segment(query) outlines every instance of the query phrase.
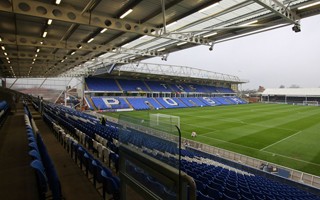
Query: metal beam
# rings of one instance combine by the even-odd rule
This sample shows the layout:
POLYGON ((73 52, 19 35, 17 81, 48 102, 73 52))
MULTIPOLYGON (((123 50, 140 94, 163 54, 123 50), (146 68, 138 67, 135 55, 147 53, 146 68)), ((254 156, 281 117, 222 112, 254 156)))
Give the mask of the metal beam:
POLYGON ((7 34, 1 34, 2 38, 2 44, 10 45, 27 46, 31 46, 39 48, 56 48, 69 50, 80 51, 101 52, 106 53, 127 54, 131 55, 152 56, 158 56, 160 57, 164 55, 163 51, 162 53, 155 50, 144 50, 128 48, 119 47, 111 45, 102 45, 86 43, 75 42, 55 40, 50 40, 43 38, 41 38, 26 36, 7 34))
POLYGON ((293 24, 299 25, 299 21, 300 19, 296 13, 290 10, 289 6, 286 6, 277 0, 252 0, 255 2, 260 5, 269 10, 273 13, 285 19, 288 23, 293 24))
POLYGON ((10 8, 0 4, 0 11, 8 12, 42 18, 57 20, 65 22, 74 23, 102 28, 106 28, 126 32, 131 32, 141 34, 143 35, 146 34, 159 36, 160 31, 158 28, 150 26, 145 24, 143 25, 136 23, 110 17, 101 14, 101 15, 89 13, 84 13, 72 7, 64 7, 41 2, 37 1, 13 0, 10 8))
POLYGON ((210 41, 204 38, 200 40, 189 35, 181 35, 181 37, 176 37, 171 35, 167 35, 163 33, 163 29, 152 26, 145 24, 140 24, 119 19, 96 14, 88 13, 83 13, 71 7, 63 7, 35 1, 15 0, 10 7, 0 4, 0 11, 7 12, 35 17, 57 20, 69 23, 74 23, 93 27, 102 28, 106 28, 123 32, 127 32, 136 33, 142 35, 146 35, 168 39, 171 39, 179 41, 189 41, 187 42, 203 45, 209 45, 210 41))
POLYGON ((117 66, 115 70, 141 73, 147 74, 151 74, 161 76, 161 75, 185 78, 187 77, 187 79, 194 78, 201 79, 216 80, 230 82, 238 83, 243 82, 248 82, 245 80, 241 80, 239 77, 221 73, 214 72, 206 70, 198 69, 184 66, 172 65, 167 65, 151 63, 140 63, 139 66, 136 65, 132 63, 125 65, 117 66))

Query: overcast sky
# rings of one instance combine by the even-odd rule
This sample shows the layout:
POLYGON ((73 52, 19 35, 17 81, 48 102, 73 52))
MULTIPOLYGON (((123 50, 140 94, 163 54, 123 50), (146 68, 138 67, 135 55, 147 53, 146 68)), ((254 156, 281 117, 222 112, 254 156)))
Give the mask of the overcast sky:
POLYGON ((249 83, 241 85, 243 89, 256 89, 260 86, 267 88, 277 88, 281 85, 288 87, 294 84, 305 88, 316 87, 320 87, 320 16, 315 16, 301 20, 301 32, 296 33, 292 30, 292 26, 288 26, 281 28, 221 43, 215 45, 213 51, 209 51, 207 46, 200 46, 170 54, 166 62, 158 58, 146 60, 146 62, 181 65, 239 76, 240 78, 249 80, 249 83))

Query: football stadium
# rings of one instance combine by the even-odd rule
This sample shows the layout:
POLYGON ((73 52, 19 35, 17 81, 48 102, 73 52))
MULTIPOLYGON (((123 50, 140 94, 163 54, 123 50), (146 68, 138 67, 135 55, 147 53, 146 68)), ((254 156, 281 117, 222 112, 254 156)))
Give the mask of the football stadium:
POLYGON ((289 26, 293 34, 299 33, 302 28, 303 19, 320 14, 320 2, 316 0, 272 0, 268 1, 254 0, 118 0, 56 0, 52 1, 34 0, 0 0, 0 79, 0 199, 61 200, 66 199, 163 200, 270 200, 320 200, 320 122, 320 88, 268 88, 254 94, 255 101, 248 95, 243 95, 242 86, 250 82, 236 73, 230 74, 183 65, 173 65, 169 61, 176 53, 202 45, 213 51, 215 44, 227 42, 284 27, 289 26), (155 58, 162 61, 153 64, 155 58))

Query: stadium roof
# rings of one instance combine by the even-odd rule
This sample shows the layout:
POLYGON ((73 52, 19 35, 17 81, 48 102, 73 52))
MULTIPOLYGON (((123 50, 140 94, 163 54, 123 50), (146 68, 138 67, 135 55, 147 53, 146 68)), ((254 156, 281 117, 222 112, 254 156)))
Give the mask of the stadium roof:
MULTIPOLYGON (((217 82, 222 83, 220 82, 236 84, 245 83, 249 81, 241 79, 237 76, 231 75, 205 70, 184 66, 172 65, 168 65, 142 62, 137 64, 131 63, 123 65, 115 66, 113 72, 107 75, 110 77, 112 76, 116 78, 118 77, 122 78, 124 77, 129 78, 150 80, 162 80, 178 82, 191 82, 196 83, 211 84, 217 82)), ((107 73, 108 68, 103 67, 95 71, 94 76, 99 75, 103 75, 107 73)))
POLYGON ((320 95, 320 88, 277 88, 273 89, 266 89, 262 94, 262 96, 288 96, 303 97, 307 97, 305 96, 312 97, 319 97, 320 95))
POLYGON ((53 1, 45 0, 40 1, 18 0, 0 0, 0 42, 1 46, 0 61, 0 77, 53 77, 65 75, 74 76, 82 76, 89 73, 94 73, 100 66, 107 66, 113 63, 135 63, 148 58, 157 56, 165 60, 169 53, 198 45, 207 45, 211 50, 214 44, 263 31, 290 25, 296 33, 300 31, 299 19, 320 13, 320 1, 310 0, 220 0, 117 0, 58 0, 53 1))

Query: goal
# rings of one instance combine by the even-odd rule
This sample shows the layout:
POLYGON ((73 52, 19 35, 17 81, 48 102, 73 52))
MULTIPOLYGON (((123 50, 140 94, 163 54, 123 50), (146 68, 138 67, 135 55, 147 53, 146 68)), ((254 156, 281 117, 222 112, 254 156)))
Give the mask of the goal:
POLYGON ((176 125, 180 130, 180 117, 171 115, 156 113, 158 114, 151 114, 149 115, 150 123, 150 127, 152 127, 160 130, 169 131, 171 132, 174 131, 176 125))
POLYGON ((303 101, 303 105, 310 106, 318 106, 318 101, 303 101))

